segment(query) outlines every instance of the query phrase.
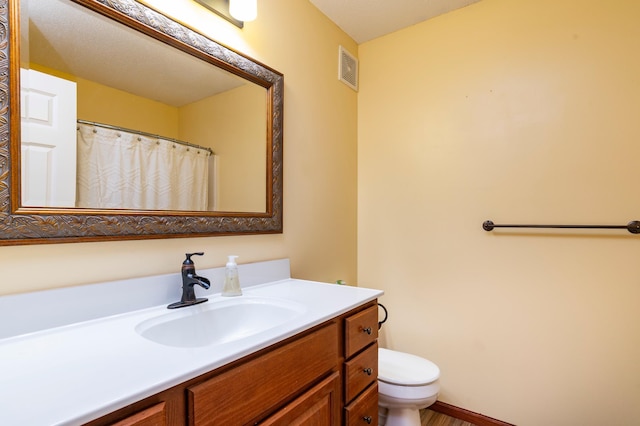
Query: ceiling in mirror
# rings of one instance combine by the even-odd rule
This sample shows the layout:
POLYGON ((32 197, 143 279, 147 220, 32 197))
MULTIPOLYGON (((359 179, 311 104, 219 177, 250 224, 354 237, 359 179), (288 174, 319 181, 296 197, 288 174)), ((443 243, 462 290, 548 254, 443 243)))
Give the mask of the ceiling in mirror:
MULTIPOLYGON (((157 238, 282 232, 282 135, 283 75, 267 66, 225 47, 133 0, 22 0, 22 15, 18 16, 21 0, 8 0, 8 7, 0 8, 0 50, 11 60, 0 64, 0 99, 11 101, 0 105, 0 118, 10 125, 0 128, 0 245, 124 239, 157 238), (81 182, 101 183, 102 178, 79 177, 88 162, 80 147, 96 134, 102 139, 102 131, 115 130, 117 143, 110 139, 110 147, 129 139, 151 146, 167 144, 164 151, 183 150, 215 160, 213 166, 206 165, 209 188, 205 207, 193 207, 184 201, 169 205, 141 206, 118 200, 80 202, 81 182), (71 101, 70 106, 61 108, 60 119, 73 120, 73 165, 65 159, 57 170, 78 172, 69 181, 78 184, 58 185, 34 172, 51 166, 38 141, 41 124, 60 113, 46 109, 56 102, 44 100, 38 87, 41 75, 72 89, 60 89, 71 101), (47 203, 36 197, 52 188, 62 188, 71 188, 69 201, 47 203), (63 18, 63 28, 55 22, 63 18)), ((178 194, 186 193, 194 173, 184 174, 201 166, 179 166, 176 176, 163 180, 168 188, 176 185, 178 194)), ((149 161, 144 161, 125 170, 147 178, 149 161)), ((53 92, 47 82, 46 93, 53 92)), ((49 145, 49 135, 43 139, 49 145)))

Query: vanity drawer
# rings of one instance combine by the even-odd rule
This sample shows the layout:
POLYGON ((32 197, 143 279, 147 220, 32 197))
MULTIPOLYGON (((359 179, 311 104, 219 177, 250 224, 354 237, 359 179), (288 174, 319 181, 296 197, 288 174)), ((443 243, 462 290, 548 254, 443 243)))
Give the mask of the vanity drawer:
POLYGON ((348 358, 363 348, 377 340, 378 336, 378 306, 374 305, 345 319, 345 357, 348 358))
POLYGON ((378 372, 378 346, 376 342, 363 352, 344 363, 345 391, 345 402, 349 402, 354 398, 368 386, 372 383, 377 380, 378 372))
POLYGON ((328 325, 308 335, 203 382, 187 389, 189 425, 211 425, 243 424, 255 421, 264 413, 289 400, 318 380, 321 376, 338 366, 338 325, 333 322, 328 325))
POLYGON ((344 409, 344 425, 347 426, 378 426, 378 390, 377 383, 374 383, 361 395, 344 409))

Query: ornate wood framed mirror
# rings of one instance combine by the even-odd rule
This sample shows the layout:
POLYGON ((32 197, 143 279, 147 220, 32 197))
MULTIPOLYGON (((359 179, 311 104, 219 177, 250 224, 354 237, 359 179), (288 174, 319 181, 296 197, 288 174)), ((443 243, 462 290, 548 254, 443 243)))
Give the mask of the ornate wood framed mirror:
MULTIPOLYGON (((0 66, 0 245, 205 236, 239 234, 282 233, 283 85, 283 75, 267 66, 225 47, 133 0, 0 0, 0 52, 5 59, 0 66), (77 119, 98 125, 105 120, 99 117, 119 116, 121 120, 130 119, 139 104, 117 105, 102 98, 95 104, 88 104, 83 100, 96 97, 95 92, 79 94, 82 88, 88 86, 128 96, 149 82, 157 84, 147 90, 153 98, 140 101, 146 104, 159 104, 173 118, 190 124, 169 134, 138 127, 138 120, 117 127, 137 135, 151 136, 170 141, 196 138, 196 148, 203 136, 219 141, 208 151, 220 151, 220 163, 239 173, 227 177, 216 169, 216 193, 259 193, 249 204, 226 202, 196 210, 183 208, 181 204, 167 209, 131 207, 127 204, 78 206, 77 201, 64 204, 26 196, 26 190, 36 188, 35 193, 57 188, 49 178, 31 177, 30 173, 52 168, 47 144, 24 142, 34 133, 24 124, 31 119, 28 110, 50 118, 38 102, 26 97, 25 69, 48 73, 77 83, 77 119), (103 73, 124 84, 122 88, 89 72, 89 53, 82 53, 82 60, 60 58, 63 49, 46 36, 49 23, 38 20, 29 3, 53 7, 45 14, 49 20, 60 14, 66 21, 66 27, 77 31, 68 37, 77 44, 69 49, 76 52, 87 45, 102 56, 101 69, 112 63, 118 63, 121 69, 103 73), (107 29, 107 48, 97 41, 103 24, 89 24, 91 34, 81 32, 82 25, 70 25, 68 21, 73 14, 80 14, 82 22, 104 21, 106 28, 117 27, 154 46, 142 48, 133 60, 119 54, 135 52, 135 42, 114 43, 121 38, 107 29), (254 94, 250 105, 241 98, 212 110, 198 109, 199 123, 185 112, 197 104, 212 105, 212 98, 228 98, 236 87, 246 87, 254 94), (168 96, 182 97, 190 92, 205 93, 222 70, 233 87, 219 90, 205 100, 183 99, 174 104, 164 100, 165 88, 168 96), (242 147, 234 131, 250 127, 260 129, 251 138, 250 148, 242 147), (252 190, 229 184, 251 175, 252 190), (165 62, 154 65, 156 74, 140 67, 159 59, 165 62), (261 111, 249 127, 244 120, 256 109, 261 111), (243 113, 232 119, 222 113, 235 109, 243 113), (165 59, 165 53, 182 55, 177 59, 165 59), (43 52, 57 56, 50 63, 43 52), (184 85, 193 82, 201 84, 189 89, 184 85), (44 189, 34 185, 41 179, 44 189), (244 154, 230 154, 235 148, 244 154), (138 71, 144 75, 133 78, 138 71)), ((146 126, 164 125, 172 121, 165 117, 148 119, 146 126)), ((63 161, 68 170, 80 169, 84 160, 74 155, 75 164, 63 161)), ((177 184, 180 193, 181 179, 172 179, 171 184, 177 184)), ((47 100, 41 105, 52 105, 58 101, 47 100)), ((144 97, 135 93, 136 100, 144 97)))

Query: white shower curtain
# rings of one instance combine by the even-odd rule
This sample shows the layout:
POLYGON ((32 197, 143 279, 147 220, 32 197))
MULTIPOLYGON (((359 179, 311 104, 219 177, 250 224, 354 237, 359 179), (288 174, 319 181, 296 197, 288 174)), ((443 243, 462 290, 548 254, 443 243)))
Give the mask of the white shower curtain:
POLYGON ((208 177, 208 151, 183 145, 170 141, 82 123, 78 123, 78 171, 77 207, 95 208, 202 211, 207 209, 208 177))

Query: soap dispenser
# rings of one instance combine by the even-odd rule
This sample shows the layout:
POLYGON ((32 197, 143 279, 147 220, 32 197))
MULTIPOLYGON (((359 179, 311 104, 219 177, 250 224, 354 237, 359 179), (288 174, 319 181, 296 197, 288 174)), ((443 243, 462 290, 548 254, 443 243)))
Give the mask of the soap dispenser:
POLYGON ((228 257, 228 261, 225 268, 225 279, 222 293, 221 296, 238 296, 242 295, 242 291, 241 291, 238 273, 238 269, 235 260, 238 256, 232 255, 228 257))

